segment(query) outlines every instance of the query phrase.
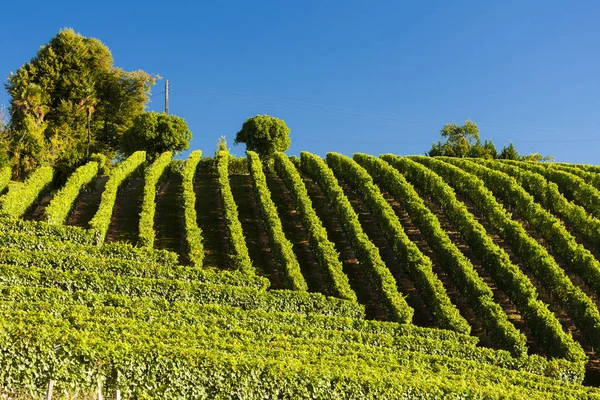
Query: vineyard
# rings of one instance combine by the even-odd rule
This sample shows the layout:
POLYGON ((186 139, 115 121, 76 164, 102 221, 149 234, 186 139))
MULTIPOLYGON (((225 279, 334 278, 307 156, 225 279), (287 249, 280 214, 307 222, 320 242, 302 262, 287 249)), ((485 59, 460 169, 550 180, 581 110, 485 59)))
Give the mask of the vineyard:
POLYGON ((39 167, 23 183, 10 181, 10 169, 0 170, 0 393, 12 398, 231 398, 242 399, 291 398, 338 399, 431 398, 600 398, 600 166, 473 159, 328 154, 325 159, 304 151, 299 158, 278 153, 267 163, 252 152, 239 159, 220 149, 214 157, 202 157, 201 151, 192 151, 186 160, 173 160, 169 151, 149 161, 143 151, 108 169, 94 160, 80 167, 62 184, 56 186, 52 167, 39 167))

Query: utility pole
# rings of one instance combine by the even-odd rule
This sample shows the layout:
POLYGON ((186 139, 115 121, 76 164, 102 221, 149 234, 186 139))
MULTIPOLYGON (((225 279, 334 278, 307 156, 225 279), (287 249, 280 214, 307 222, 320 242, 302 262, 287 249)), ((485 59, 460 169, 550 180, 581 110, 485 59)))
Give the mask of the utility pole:
POLYGON ((169 113, 169 80, 166 80, 165 83, 165 114, 168 115, 169 113))

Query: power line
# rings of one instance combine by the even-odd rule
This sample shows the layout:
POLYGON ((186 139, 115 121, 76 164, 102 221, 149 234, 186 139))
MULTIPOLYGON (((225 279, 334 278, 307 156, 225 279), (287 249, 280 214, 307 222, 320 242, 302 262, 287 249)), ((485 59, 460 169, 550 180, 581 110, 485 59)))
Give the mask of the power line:
MULTIPOLYGON (((332 105, 271 97, 251 95, 237 92, 229 92, 209 90, 191 91, 183 89, 183 92, 193 96, 211 99, 230 101, 245 105, 282 108, 297 112, 306 111, 311 111, 329 115, 341 115, 354 118, 373 121, 381 124, 409 126, 430 129, 437 131, 441 127, 439 122, 412 116, 403 116, 399 114, 387 114, 358 109, 332 105)), ((478 125, 484 133, 483 138, 493 136, 498 137, 513 138, 530 134, 553 134, 557 136, 565 136, 565 132, 545 128, 533 127, 524 128, 521 126, 513 128, 509 126, 500 127, 483 124, 478 125)), ((595 138, 581 138, 568 140, 560 139, 556 140, 548 139, 537 141, 518 141, 522 143, 540 143, 553 142, 560 143, 583 142, 595 142, 600 140, 595 138)))

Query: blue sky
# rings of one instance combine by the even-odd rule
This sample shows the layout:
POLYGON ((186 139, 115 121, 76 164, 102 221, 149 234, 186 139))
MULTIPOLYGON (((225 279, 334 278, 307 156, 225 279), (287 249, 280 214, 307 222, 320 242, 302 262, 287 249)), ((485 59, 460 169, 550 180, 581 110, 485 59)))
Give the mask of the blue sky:
MULTIPOLYGON (((81 34, 102 40, 112 51, 116 66, 129 70, 142 69, 169 79, 171 85, 170 112, 185 118, 194 135, 191 147, 212 155, 219 137, 225 134, 234 154, 243 155, 244 146, 232 146, 236 133, 246 118, 263 113, 283 118, 291 129, 292 144, 288 154, 297 154, 304 149, 324 156, 328 151, 408 154, 419 154, 429 149, 445 123, 473 119, 480 127, 482 139, 491 138, 499 149, 511 140, 522 153, 538 152, 553 155, 559 161, 600 164, 600 3, 591 1, 512 1, 494 2, 472 1, 451 2, 443 1, 329 1, 256 1, 142 2, 126 1, 30 3, 26 11, 16 2, 3 3, 0 30, 0 77, 4 83, 7 75, 34 56, 38 48, 64 27, 71 27, 81 34)), ((162 111, 164 104, 162 95, 154 96, 148 108, 162 111)), ((154 95, 163 91, 164 79, 153 90, 154 95)), ((9 102, 5 91, 1 91, 0 104, 9 102)))

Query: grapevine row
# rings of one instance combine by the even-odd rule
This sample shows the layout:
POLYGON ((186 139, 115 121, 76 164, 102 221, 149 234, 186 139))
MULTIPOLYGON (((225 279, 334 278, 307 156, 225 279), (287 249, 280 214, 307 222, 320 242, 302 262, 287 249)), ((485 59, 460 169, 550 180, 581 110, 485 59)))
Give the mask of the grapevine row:
POLYGON ((53 168, 49 166, 43 166, 38 168, 25 180, 24 184, 17 189, 11 190, 0 198, 0 215, 8 217, 17 218, 21 217, 47 187, 51 184, 53 177, 53 168))
POLYGON ((146 336, 165 345, 177 345, 182 347, 211 348, 215 350, 229 350, 234 346, 240 349, 257 348, 266 342, 278 345, 284 339, 297 345, 314 345, 319 347, 319 353, 332 348, 337 352, 349 350, 373 354, 394 356, 397 352, 418 352, 425 359, 429 356, 443 356, 459 360, 475 361, 479 363, 515 371, 525 371, 537 375, 557 375, 553 368, 559 367, 566 373, 569 364, 550 362, 539 356, 514 358, 504 351, 498 351, 476 346, 475 344, 405 335, 393 336, 354 331, 339 331, 319 328, 309 325, 300 330, 294 325, 259 321, 251 323, 234 320, 230 317, 212 318, 196 318, 189 314, 177 315, 152 314, 151 318, 145 313, 141 314, 138 310, 119 309, 120 315, 116 315, 110 310, 99 310, 93 313, 79 306, 64 306, 54 303, 45 303, 43 310, 34 310, 27 304, 18 303, 13 307, 0 305, 0 318, 6 325, 16 322, 53 328, 75 328, 80 332, 92 331, 98 338, 123 337, 137 337, 141 331, 146 336), (214 340, 212 323, 224 327, 219 330, 219 340, 214 340))
POLYGON ((65 388, 84 390, 101 383, 107 391, 120 389, 126 397, 147 397, 160 390, 162 399, 176 398, 225 397, 235 393, 242 398, 269 398, 275 391, 284 392, 295 398, 384 398, 390 395, 407 397, 436 395, 445 398, 530 397, 535 398, 551 392, 556 399, 585 395, 581 388, 526 372, 510 370, 474 361, 407 351, 380 351, 364 346, 345 347, 324 341, 300 342, 292 347, 284 340, 276 340, 268 343, 228 344, 227 339, 214 339, 225 348, 220 350, 198 348, 174 343, 164 344, 158 339, 142 332, 129 335, 103 335, 94 329, 78 330, 66 326, 34 325, 45 329, 32 329, 32 324, 20 324, 4 320, 0 343, 4 350, 0 356, 1 363, 12 367, 1 376, 1 384, 9 390, 28 390, 33 393, 43 391, 40 384, 52 378, 65 388))
POLYGON ((307 291, 308 287, 301 271, 300 266, 294 253, 292 244, 285 236, 276 207, 271 198, 271 195, 267 185, 266 177, 263 171, 261 162, 258 156, 255 152, 248 151, 247 154, 249 171, 252 178, 253 185, 261 212, 269 238, 270 246, 274 254, 274 258, 278 264, 280 269, 285 272, 285 280, 289 289, 301 291, 307 291))
POLYGON ((584 335, 594 347, 600 346, 600 313, 591 299, 578 287, 574 285, 565 272, 539 243, 533 238, 529 236, 521 224, 511 219, 502 206, 495 200, 494 193, 508 204, 514 205, 519 213, 546 237, 552 245, 556 245, 556 251, 562 252, 558 246, 567 247, 576 245, 575 241, 557 219, 545 210, 512 178, 504 174, 466 160, 447 160, 455 164, 461 166, 465 171, 436 160, 432 167, 451 180, 457 189, 470 198, 482 212, 486 213, 491 223, 504 237, 513 250, 531 270, 547 291, 562 304, 584 335), (473 182, 467 189, 467 181, 473 182))
POLYGON ((170 163, 172 158, 172 152, 168 151, 160 155, 145 172, 144 181, 144 187, 142 207, 140 214, 138 244, 139 246, 153 248, 155 236, 154 225, 154 219, 156 207, 155 201, 157 186, 159 180, 170 163))
POLYGON ((566 197, 573 200, 582 206, 595 217, 600 219, 600 191, 590 184, 586 182, 581 178, 573 174, 563 171, 558 170, 547 165, 538 165, 531 163, 519 162, 508 160, 503 160, 503 162, 528 170, 539 173, 549 180, 556 183, 561 191, 566 195, 566 197))
POLYGON ((467 321, 461 316, 457 308, 450 300, 442 283, 433 271, 431 260, 420 251, 416 244, 412 242, 406 234, 392 207, 388 203, 373 182, 367 171, 351 159, 338 153, 327 153, 327 164, 336 175, 341 177, 352 186, 353 190, 360 194, 385 235, 399 261, 419 292, 425 304, 432 315, 438 327, 453 330, 469 334, 471 328, 467 321))
POLYGON ((363 231, 357 215, 332 172, 321 158, 306 152, 301 152, 301 169, 316 182, 324 193, 330 203, 346 234, 360 263, 369 277, 369 285, 382 293, 389 311, 393 319, 403 323, 408 323, 412 321, 414 310, 407 304, 405 299, 398 291, 396 281, 382 259, 377 248, 363 231))
POLYGON ((175 279, 187 281, 193 280, 210 283, 252 287, 266 289, 269 285, 268 279, 254 275, 248 275, 235 271, 224 271, 206 270, 199 267, 181 266, 171 266, 153 262, 110 258, 108 259, 90 255, 57 251, 49 251, 27 250, 0 247, 0 264, 14 265, 24 267, 33 267, 73 272, 72 271, 102 273, 110 273, 122 276, 131 276, 144 278, 167 279, 175 279))
POLYGON ((184 223, 186 246, 186 253, 189 263, 193 266, 202 267, 204 258, 204 252, 202 231, 197 222, 196 203, 196 197, 193 184, 198 164, 200 162, 202 154, 201 150, 197 150, 190 153, 186 161, 183 169, 181 173, 182 177, 182 190, 184 214, 184 223))
POLYGON ((526 338, 508 319, 507 315, 499 304, 495 302, 492 291, 486 283, 478 274, 471 262, 456 246, 442 227, 438 219, 427 207, 414 188, 397 170, 381 159, 368 155, 355 153, 353 158, 368 171, 377 184, 389 191, 407 210, 412 220, 424 236, 428 244, 438 256, 440 263, 466 300, 479 317, 488 335, 497 347, 508 350, 513 354, 520 356, 527 353, 526 338))
POLYGON ((98 162, 92 161, 77 169, 68 179, 66 183, 55 195, 44 211, 45 218, 48 223, 52 225, 63 225, 72 209, 77 198, 85 186, 89 185, 92 180, 97 176, 99 169, 98 162))
MULTIPOLYGON (((487 167, 509 174, 542 205, 556 215, 560 216, 564 222, 568 223, 570 228, 582 236, 596 246, 600 246, 600 220, 588 215, 584 208, 568 201, 559 191, 556 184, 550 183, 542 176, 536 173, 518 168, 509 164, 490 161, 484 163, 487 167)), ((576 269, 578 273, 595 291, 600 292, 600 264, 588 250, 582 245, 577 243, 557 218, 548 215, 546 211, 540 210, 539 214, 531 215, 527 218, 536 229, 549 231, 545 234, 550 241, 554 241, 556 251, 576 269)), ((531 206, 539 210, 539 206, 531 206)))
POLYGON ((95 242, 95 236, 94 231, 74 226, 56 225, 52 225, 41 221, 33 221, 11 218, 0 218, 0 232, 4 232, 21 233, 40 237, 44 237, 81 244, 90 245, 95 242))
MULTIPOLYGON (((215 284, 206 282, 173 280, 119 276, 111 274, 77 271, 65 271, 37 268, 25 268, 13 265, 0 265, 0 275, 3 281, 15 285, 28 286, 24 292, 22 300, 42 300, 45 292, 41 289, 59 289, 80 298, 83 292, 112 295, 125 294, 130 297, 145 298, 167 301, 182 301, 209 304, 220 304, 237 306, 246 309, 261 309, 269 311, 279 311, 297 313, 317 313, 358 318, 364 316, 364 307, 356 303, 332 297, 327 297, 322 294, 284 290, 265 290, 247 286, 234 286, 215 284)), ((8 289, 3 287, 3 299, 7 301, 10 296, 8 289)))
POLYGON ((119 187, 135 171, 142 166, 146 159, 146 154, 143 150, 134 153, 126 160, 113 170, 107 182, 101 197, 100 205, 95 215, 89 223, 90 227, 95 230, 97 243, 103 243, 110 224, 119 187))
POLYGON ((228 168, 228 160, 230 156, 226 150, 220 150, 216 156, 217 162, 217 168, 221 199, 227 228, 227 234, 230 245, 230 252, 229 256, 233 264, 234 268, 250 274, 255 272, 249 255, 242 228, 238 215, 237 207, 232 194, 229 181, 228 168))
POLYGON ((482 265, 489 271, 495 282, 508 296, 528 323, 529 328, 536 340, 545 351, 552 356, 566 359, 583 364, 587 357, 579 344, 574 341, 570 334, 565 333, 559 321, 543 302, 539 300, 537 290, 526 275, 519 268, 511 262, 507 253, 493 242, 492 238, 488 236, 484 228, 458 199, 450 186, 437 174, 424 166, 412 160, 391 155, 385 155, 381 157, 403 173, 412 184, 420 188, 425 195, 435 198, 440 204, 444 212, 453 223, 470 247, 482 261, 482 265))
POLYGON ((108 258, 118 258, 146 262, 155 262, 170 266, 177 265, 178 259, 177 254, 169 251, 164 250, 141 248, 135 247, 129 244, 121 243, 112 243, 104 244, 100 246, 86 245, 65 241, 60 238, 53 238, 50 236, 40 236, 32 234, 17 232, 0 232, 0 247, 11 247, 15 249, 45 251, 57 251, 65 253, 86 254, 93 256, 108 258))
POLYGON ((332 242, 328 239, 327 232, 315 212, 305 186, 296 168, 288 158, 282 153, 276 153, 274 157, 274 165, 275 169, 284 182, 291 195, 296 209, 301 218, 303 227, 306 231, 308 235, 312 251, 322 269, 328 273, 331 291, 338 297, 355 302, 357 301, 356 295, 349 284, 348 278, 343 271, 342 263, 339 259, 338 254, 332 242))

